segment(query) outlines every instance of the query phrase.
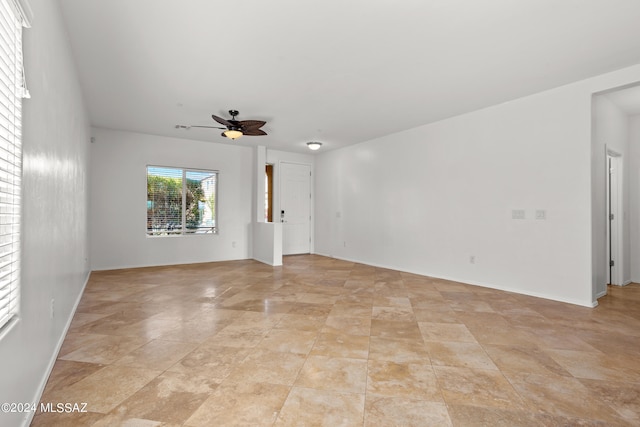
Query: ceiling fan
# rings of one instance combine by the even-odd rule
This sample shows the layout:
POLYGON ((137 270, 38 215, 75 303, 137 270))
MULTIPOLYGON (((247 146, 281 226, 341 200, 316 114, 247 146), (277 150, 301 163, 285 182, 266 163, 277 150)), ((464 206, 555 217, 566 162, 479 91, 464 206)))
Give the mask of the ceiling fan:
POLYGON ((213 115, 212 117, 215 121, 225 126, 226 127, 206 126, 199 126, 195 125, 191 126, 185 125, 175 125, 176 129, 204 128, 225 129, 225 131, 220 135, 234 140, 244 135, 253 136, 267 135, 267 133, 260 129, 267 122, 259 120, 244 120, 240 121, 236 120, 236 116, 240 113, 236 110, 229 110, 229 114, 233 117, 229 120, 213 115))

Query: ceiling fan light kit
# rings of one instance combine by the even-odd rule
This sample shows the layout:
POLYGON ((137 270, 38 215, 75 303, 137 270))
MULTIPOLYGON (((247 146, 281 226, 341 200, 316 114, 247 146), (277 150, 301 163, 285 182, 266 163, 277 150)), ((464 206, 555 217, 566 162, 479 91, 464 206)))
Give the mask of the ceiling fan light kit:
POLYGON ((225 131, 224 131, 222 135, 233 140, 234 140, 243 136, 243 134, 240 130, 230 129, 225 131))
POLYGON ((321 142, 313 141, 311 142, 307 142, 307 145, 309 149, 315 151, 319 149, 322 145, 322 143, 321 142))

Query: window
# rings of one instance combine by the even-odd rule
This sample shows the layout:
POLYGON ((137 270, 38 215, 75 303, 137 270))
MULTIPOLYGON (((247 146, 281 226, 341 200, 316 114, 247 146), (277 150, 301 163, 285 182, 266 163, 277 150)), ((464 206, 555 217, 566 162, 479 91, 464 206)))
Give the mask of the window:
POLYGON ((154 236, 217 233, 217 171, 195 170, 154 166, 147 166, 147 235, 154 236))
POLYGON ((6 326, 18 313, 20 282, 20 206, 22 165, 21 122, 22 97, 29 97, 24 82, 21 39, 22 35, 22 27, 27 25, 22 8, 12 0, 0 0, 0 7, 0 329, 6 326))

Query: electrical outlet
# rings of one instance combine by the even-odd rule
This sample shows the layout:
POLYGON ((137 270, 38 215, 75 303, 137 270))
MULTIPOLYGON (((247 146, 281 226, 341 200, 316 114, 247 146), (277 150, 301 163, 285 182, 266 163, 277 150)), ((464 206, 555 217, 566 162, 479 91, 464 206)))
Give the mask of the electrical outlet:
POLYGON ((536 210, 535 214, 535 218, 538 220, 546 220, 546 210, 538 209, 540 210, 536 210))
POLYGON ((471 264, 475 264, 476 262, 476 257, 473 255, 471 255, 469 259, 469 261, 471 264))
POLYGON ((236 248, 236 241, 232 241, 232 248, 236 248))
POLYGON ((346 247, 347 245, 346 241, 343 241, 343 247, 346 247))
POLYGON ((525 219, 525 210, 521 209, 515 209, 511 211, 512 215, 512 219, 525 219))

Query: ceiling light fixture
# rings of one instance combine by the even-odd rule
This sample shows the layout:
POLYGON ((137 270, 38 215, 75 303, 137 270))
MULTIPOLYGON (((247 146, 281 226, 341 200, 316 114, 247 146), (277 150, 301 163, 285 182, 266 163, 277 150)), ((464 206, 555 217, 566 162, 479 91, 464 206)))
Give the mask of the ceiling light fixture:
POLYGON ((313 141, 314 142, 307 142, 307 144, 308 148, 314 151, 318 150, 322 145, 322 143, 313 141))
POLYGON ((237 139, 243 136, 243 132, 237 129, 232 128, 223 132, 224 136, 233 140, 237 139))

